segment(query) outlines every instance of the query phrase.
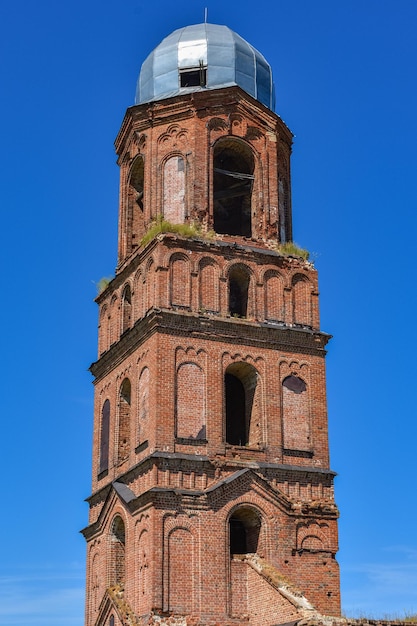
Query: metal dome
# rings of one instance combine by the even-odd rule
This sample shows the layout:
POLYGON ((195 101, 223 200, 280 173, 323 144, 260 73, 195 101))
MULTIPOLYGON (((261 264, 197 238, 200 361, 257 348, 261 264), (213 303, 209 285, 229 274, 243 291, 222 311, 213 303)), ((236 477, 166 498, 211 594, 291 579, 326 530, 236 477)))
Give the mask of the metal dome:
POLYGON ((237 85, 269 108, 274 109, 274 89, 271 67, 262 55, 246 41, 226 26, 203 23, 185 27, 175 31, 163 40, 151 53, 143 63, 137 85, 135 104, 140 104, 198 90, 215 89, 228 86, 237 85))

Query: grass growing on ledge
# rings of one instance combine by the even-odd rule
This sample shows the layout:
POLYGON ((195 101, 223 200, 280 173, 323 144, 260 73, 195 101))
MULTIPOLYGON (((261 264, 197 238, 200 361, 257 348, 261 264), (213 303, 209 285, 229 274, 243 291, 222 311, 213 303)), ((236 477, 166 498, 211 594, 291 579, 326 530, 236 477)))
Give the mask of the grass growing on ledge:
POLYGON ((307 261, 309 258, 310 254, 307 250, 300 247, 294 242, 286 242, 278 245, 278 251, 284 255, 298 256, 302 258, 307 261))
POLYGON ((99 295, 106 289, 113 278, 112 276, 106 276, 108 277, 103 277, 96 283, 97 293, 99 295))
POLYGON ((151 225, 147 232, 141 240, 140 245, 144 246, 161 233, 176 233, 184 237, 189 237, 202 236, 201 225, 193 223, 179 224, 173 224, 161 217, 151 224, 151 225))

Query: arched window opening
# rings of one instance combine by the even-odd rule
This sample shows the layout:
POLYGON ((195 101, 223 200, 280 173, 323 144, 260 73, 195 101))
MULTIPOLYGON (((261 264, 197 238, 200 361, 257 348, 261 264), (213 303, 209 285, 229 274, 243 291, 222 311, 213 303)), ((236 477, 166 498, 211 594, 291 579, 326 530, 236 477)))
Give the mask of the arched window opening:
POLYGON ((121 516, 116 516, 111 527, 111 556, 110 583, 111 585, 122 584, 125 582, 125 526, 121 516))
POLYGON ((99 475, 104 472, 108 470, 109 464, 109 445, 110 423, 110 403, 108 399, 104 403, 102 409, 101 421, 100 438, 100 452, 99 471, 99 475))
POLYGON ((299 376, 291 375, 284 379, 283 383, 283 387, 294 393, 298 395, 306 391, 307 387, 303 379, 299 378, 299 376))
POLYGON ((261 438, 262 429, 261 425, 262 417, 260 388, 258 384, 258 372, 253 366, 243 362, 231 364, 227 369, 225 375, 226 443, 240 446, 261 444, 261 438))
POLYGON ((118 463, 120 463, 128 457, 130 445, 130 421, 131 399, 131 382, 126 378, 121 385, 119 397, 119 421, 118 444, 118 463))
POLYGON ((226 373, 225 378, 226 408, 226 441, 231 444, 236 445, 247 445, 246 413, 246 405, 245 390, 243 384, 237 377, 232 374, 226 373))
POLYGON ((241 508, 234 512, 229 521, 229 535, 230 555, 243 554, 252 554, 257 552, 261 527, 261 519, 258 513, 254 510, 250 508, 241 508))
POLYGON ((280 179, 278 184, 279 204, 279 226, 278 239, 280 243, 284 243, 290 240, 291 235, 289 227, 289 212, 288 207, 289 203, 288 194, 288 186, 286 180, 280 179))
POLYGON ((131 326, 131 311, 132 307, 131 302, 131 290, 129 285, 126 286, 123 293, 122 300, 122 333, 129 329, 131 326))
POLYGON ((144 161, 142 156, 137 156, 132 167, 130 175, 128 193, 128 205, 127 222, 126 226, 128 239, 128 253, 131 253, 139 244, 144 231, 144 206, 143 202, 144 196, 144 161))
POLYGON ((113 615, 111 615, 109 621, 109 626, 115 626, 115 619, 113 615))
POLYGON ((213 188, 214 230, 219 233, 252 237, 251 203, 254 177, 254 161, 252 152, 248 146, 241 141, 233 139, 219 141, 214 150, 213 169, 213 188))
POLYGON ((249 273, 244 269, 240 267, 237 267, 232 269, 229 275, 229 311, 230 315, 244 318, 247 317, 248 305, 248 294, 250 279, 249 273))

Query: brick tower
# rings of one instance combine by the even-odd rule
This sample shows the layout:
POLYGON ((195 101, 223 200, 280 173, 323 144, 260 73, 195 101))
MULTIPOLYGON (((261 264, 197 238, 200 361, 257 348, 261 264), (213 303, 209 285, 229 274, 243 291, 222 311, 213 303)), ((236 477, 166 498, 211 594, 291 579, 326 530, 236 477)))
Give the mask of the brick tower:
POLYGON ((285 254, 281 245, 292 240, 290 171, 291 131, 273 111, 272 69, 259 52, 226 27, 202 24, 175 31, 153 51, 141 67, 136 104, 128 109, 115 143, 120 171, 119 249, 116 276, 96 299, 99 307, 99 359, 90 367, 95 379, 95 400, 92 491, 88 526, 82 531, 87 541, 87 587, 86 626, 120 626, 125 624, 232 625, 266 626, 289 623, 317 612, 336 616, 340 614, 339 577, 336 559, 338 511, 333 500, 333 473, 329 468, 325 383, 325 347, 329 337, 319 329, 317 272, 311 264, 296 254, 285 254))

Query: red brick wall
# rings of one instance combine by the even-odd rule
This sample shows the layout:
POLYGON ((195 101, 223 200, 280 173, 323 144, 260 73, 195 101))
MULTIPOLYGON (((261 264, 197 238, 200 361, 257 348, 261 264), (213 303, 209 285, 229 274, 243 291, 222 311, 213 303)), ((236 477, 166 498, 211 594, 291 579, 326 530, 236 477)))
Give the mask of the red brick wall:
POLYGON ((197 93, 129 109, 116 142, 121 170, 119 237, 119 264, 115 278, 97 300, 99 307, 99 360, 92 366, 95 382, 92 492, 88 527, 84 531, 88 544, 86 626, 94 626, 107 585, 125 578, 124 597, 136 615, 149 615, 152 610, 187 614, 197 623, 233 623, 232 613, 253 626, 292 620, 277 591, 244 563, 230 560, 229 519, 258 520, 255 551, 287 577, 323 612, 338 615, 340 608, 337 550, 337 511, 333 496, 333 474, 329 469, 324 356, 328 337, 319 331, 317 274, 312 265, 298 258, 282 256, 275 247, 280 237, 290 238, 291 221, 289 156, 292 136, 280 118, 236 88, 223 90, 197 93), (240 146, 253 161, 252 237, 210 236, 213 221, 213 154, 220 144, 240 146), (225 373, 238 377, 244 387, 248 436, 244 446, 226 442, 225 373), (163 213, 171 222, 196 221, 202 228, 194 239, 172 234, 160 235, 144 247, 140 242, 151 221, 163 213), (110 402, 108 470, 99 472, 103 404, 110 402), (240 316, 230 314, 231 280, 242 286, 245 312, 240 316), (125 545, 115 542, 112 524, 119 515, 125 527, 125 545), (306 383, 302 393, 293 393, 282 384, 290 375, 306 383), (131 387, 129 400, 121 391, 129 380, 131 387))
POLYGON ((101 354, 120 338, 123 328, 123 315, 122 294, 126 287, 126 280, 130 280, 131 287, 130 326, 142 318, 151 307, 174 308, 184 308, 198 314, 213 313, 223 316, 229 316, 229 277, 231 269, 237 266, 244 269, 249 276, 247 318, 256 321, 280 321, 289 325, 295 324, 315 329, 319 329, 317 274, 311 264, 295 257, 284 257, 264 246, 252 254, 245 241, 237 249, 233 244, 220 248, 207 241, 197 240, 190 241, 174 235, 164 235, 165 246, 155 241, 133 260, 133 268, 129 267, 115 278, 107 289, 98 299, 100 308, 99 321, 99 348, 101 354), (134 269, 135 281, 128 276, 134 269), (233 254, 233 261, 230 260, 229 254, 233 254))
POLYGON ((177 223, 187 219, 200 222, 205 229, 213 226, 213 156, 218 140, 238 140, 253 157, 255 176, 252 193, 252 236, 256 239, 291 239, 291 206, 289 193, 285 191, 290 181, 289 163, 292 135, 279 117, 236 87, 186 95, 129 108, 116 141, 116 147, 121 168, 119 236, 119 261, 121 268, 135 251, 149 225, 157 216, 164 215, 170 221, 177 223), (137 193, 130 181, 138 179, 138 157, 144 162, 144 175, 143 212, 136 200, 137 193), (279 227, 278 197, 286 210, 281 212, 287 222, 284 228, 279 227), (279 191, 277 183, 280 179, 284 182, 279 191))
POLYGON ((263 578, 247 564, 241 563, 247 568, 248 612, 250 617, 251 623, 264 626, 274 626, 277 624, 283 624, 297 620, 299 616, 294 606, 282 596, 263 578))

